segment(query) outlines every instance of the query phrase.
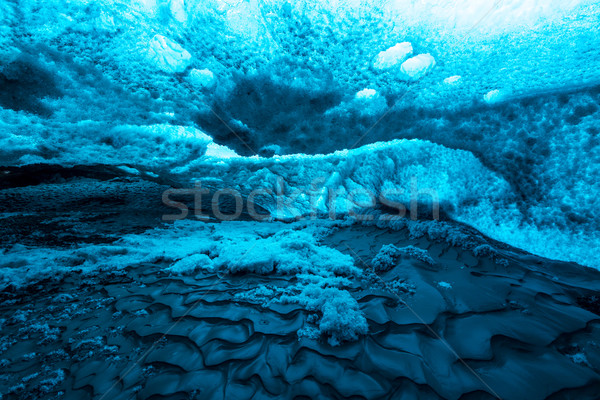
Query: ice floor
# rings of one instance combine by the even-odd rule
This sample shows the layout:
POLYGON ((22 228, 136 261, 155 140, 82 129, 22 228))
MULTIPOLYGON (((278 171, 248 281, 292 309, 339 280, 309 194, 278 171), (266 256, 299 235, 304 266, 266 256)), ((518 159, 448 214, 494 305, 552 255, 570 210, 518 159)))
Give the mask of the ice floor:
POLYGON ((241 221, 210 223, 189 219, 166 224, 158 222, 160 184, 136 177, 116 176, 117 169, 55 170, 52 176, 70 176, 70 180, 0 190, 0 206, 9 224, 2 224, 2 244, 11 249, 3 255, 2 325, 0 391, 8 398, 36 399, 41 398, 323 398, 566 399, 595 399, 600 389, 599 304, 597 293, 600 271, 540 258, 491 240, 460 224, 425 221, 402 227, 327 221, 271 222, 241 221))

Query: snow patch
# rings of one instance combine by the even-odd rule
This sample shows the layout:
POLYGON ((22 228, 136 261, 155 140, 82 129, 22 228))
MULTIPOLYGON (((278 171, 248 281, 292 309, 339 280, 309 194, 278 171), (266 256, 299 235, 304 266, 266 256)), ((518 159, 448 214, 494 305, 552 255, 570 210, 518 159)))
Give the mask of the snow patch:
POLYGON ((440 287, 444 289, 451 289, 452 287, 453 286, 449 283, 444 281, 440 281, 436 284, 440 287))

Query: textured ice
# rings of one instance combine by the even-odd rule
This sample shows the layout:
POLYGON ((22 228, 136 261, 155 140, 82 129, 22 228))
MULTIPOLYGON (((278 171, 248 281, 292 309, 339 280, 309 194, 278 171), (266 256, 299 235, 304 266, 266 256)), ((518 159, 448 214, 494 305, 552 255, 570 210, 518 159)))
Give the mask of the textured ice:
POLYGON ((191 61, 191 54, 179 44, 164 36, 160 35, 155 35, 151 40, 149 44, 148 56, 150 59, 157 67, 165 72, 170 73, 182 72, 187 68, 191 61))
POLYGON ((188 78, 191 83, 196 86, 202 89, 207 88, 205 89, 210 89, 214 87, 217 82, 213 72, 207 69, 197 70, 199 69, 192 69, 189 74, 188 78))

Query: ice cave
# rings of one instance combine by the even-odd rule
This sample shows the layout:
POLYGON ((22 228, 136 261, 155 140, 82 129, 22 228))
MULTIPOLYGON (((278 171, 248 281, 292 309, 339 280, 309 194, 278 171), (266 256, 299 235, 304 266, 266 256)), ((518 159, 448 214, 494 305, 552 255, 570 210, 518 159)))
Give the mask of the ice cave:
POLYGON ((0 399, 299 399, 600 400, 600 0, 0 0, 0 399))

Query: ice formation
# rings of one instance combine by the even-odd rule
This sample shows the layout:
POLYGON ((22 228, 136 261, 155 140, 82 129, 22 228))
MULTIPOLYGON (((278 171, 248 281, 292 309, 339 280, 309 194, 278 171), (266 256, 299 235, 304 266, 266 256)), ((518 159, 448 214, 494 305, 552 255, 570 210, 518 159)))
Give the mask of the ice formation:
POLYGON ((202 89, 212 89, 216 85, 217 81, 212 71, 205 69, 200 70, 196 69, 192 69, 189 74, 188 78, 191 83, 196 86, 202 89))
POLYGON ((402 63, 405 60, 413 53, 413 49, 410 42, 403 42, 395 45, 386 50, 379 53, 376 58, 373 64, 374 68, 379 69, 387 69, 395 66, 402 63))
POLYGON ((112 245, 85 245, 75 251, 65 250, 42 251, 21 246, 16 246, 4 254, 0 266, 0 288, 17 287, 46 279, 59 279, 74 271, 93 273, 108 267, 118 269, 145 262, 166 263, 165 270, 175 275, 195 275, 204 273, 239 274, 251 273, 268 276, 284 276, 299 282, 284 288, 249 290, 237 298, 260 303, 271 301, 300 304, 312 311, 319 312, 323 316, 316 322, 320 333, 326 336, 332 345, 338 345, 345 341, 357 340, 358 336, 367 332, 366 321, 355 299, 344 289, 355 284, 352 280, 360 279, 363 271, 355 265, 352 257, 319 243, 318 238, 335 228, 336 224, 331 222, 318 223, 308 228, 301 224, 254 224, 250 222, 234 222, 214 224, 180 221, 172 227, 157 228, 140 235, 128 235, 112 245))
POLYGON ((420 54, 416 56, 409 59, 402 63, 401 67, 401 71, 407 76, 411 79, 416 80, 420 79, 433 69, 435 65, 435 61, 434 57, 429 54, 420 54))

